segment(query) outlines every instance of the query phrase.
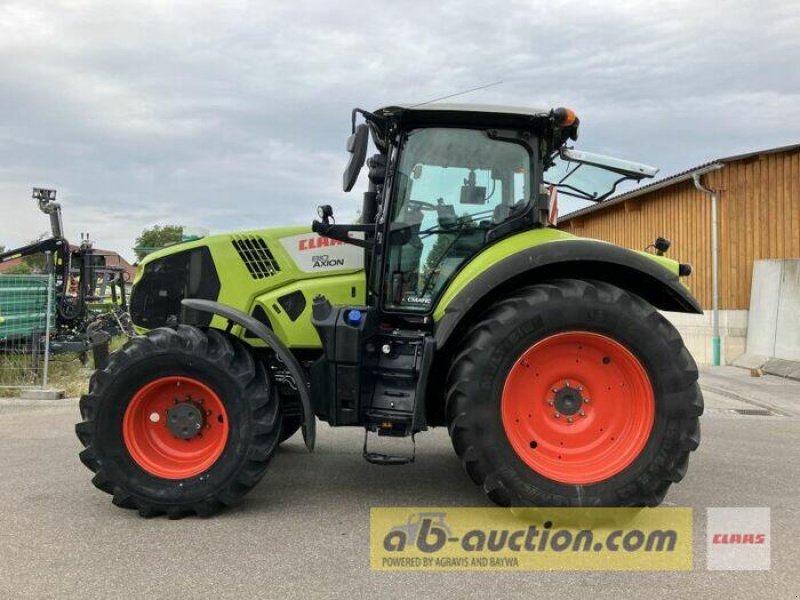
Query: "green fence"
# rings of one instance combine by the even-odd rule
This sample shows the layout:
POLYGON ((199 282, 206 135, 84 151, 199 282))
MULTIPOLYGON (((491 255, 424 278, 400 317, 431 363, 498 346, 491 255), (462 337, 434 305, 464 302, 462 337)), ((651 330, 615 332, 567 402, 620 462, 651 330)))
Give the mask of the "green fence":
POLYGON ((49 345, 48 335, 54 324, 55 306, 52 279, 49 275, 0 275, 0 388, 24 388, 37 387, 46 385, 48 363, 49 345))

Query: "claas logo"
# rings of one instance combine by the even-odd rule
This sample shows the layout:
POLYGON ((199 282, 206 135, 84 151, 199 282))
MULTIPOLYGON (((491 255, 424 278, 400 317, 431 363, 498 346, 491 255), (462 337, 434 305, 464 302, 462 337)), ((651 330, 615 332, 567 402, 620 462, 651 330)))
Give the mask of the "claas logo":
POLYGON ((712 542, 714 544, 745 545, 748 544, 764 544, 766 540, 766 535, 762 533, 758 534, 752 533, 718 533, 713 535, 712 542))
POLYGON ((328 247, 345 245, 344 242, 324 237, 315 236, 298 240, 298 251, 304 251, 328 247))

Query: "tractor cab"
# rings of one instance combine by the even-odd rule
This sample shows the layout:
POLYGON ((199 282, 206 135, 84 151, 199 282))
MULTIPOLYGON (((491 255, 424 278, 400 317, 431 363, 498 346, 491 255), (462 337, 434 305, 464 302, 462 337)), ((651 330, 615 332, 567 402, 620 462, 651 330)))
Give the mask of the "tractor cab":
POLYGON ((430 315, 439 297, 462 265, 494 242, 524 230, 551 226, 557 222, 557 193, 592 202, 599 202, 614 192, 621 181, 653 177, 659 170, 642 164, 575 150, 566 145, 578 138, 579 119, 571 109, 559 108, 551 110, 463 104, 435 104, 418 106, 388 106, 372 113, 359 109, 353 110, 352 133, 346 146, 351 156, 344 174, 344 191, 353 189, 366 158, 369 133, 378 152, 368 160, 369 189, 364 195, 360 225, 334 225, 330 206, 320 207, 320 220, 312 226, 321 235, 362 246, 367 250, 373 304, 386 314, 430 315), (359 115, 366 122, 356 124, 359 115))
MULTIPOLYGON (((317 234, 362 247, 366 251, 367 306, 333 306, 321 295, 314 302, 313 322, 322 340, 325 357, 312 368, 312 395, 318 408, 332 424, 362 424, 382 435, 406 436, 427 427, 424 399, 429 383, 428 372, 436 352, 434 312, 447 288, 464 266, 498 243, 525 231, 545 228, 555 223, 554 206, 558 191, 589 201, 603 200, 624 180, 651 177, 658 171, 652 167, 573 150, 565 145, 578 137, 579 119, 569 108, 547 110, 486 106, 436 104, 418 107, 390 106, 371 113, 360 109, 353 110, 352 133, 346 146, 351 156, 343 177, 344 191, 352 190, 366 160, 369 184, 362 204, 361 223, 351 225, 335 224, 331 206, 322 206, 312 228, 317 234), (378 153, 366 159, 369 135, 378 153), (356 124, 359 115, 366 122, 356 124)), ((396 462, 404 459, 367 452, 365 443, 365 457, 376 462, 396 462)))

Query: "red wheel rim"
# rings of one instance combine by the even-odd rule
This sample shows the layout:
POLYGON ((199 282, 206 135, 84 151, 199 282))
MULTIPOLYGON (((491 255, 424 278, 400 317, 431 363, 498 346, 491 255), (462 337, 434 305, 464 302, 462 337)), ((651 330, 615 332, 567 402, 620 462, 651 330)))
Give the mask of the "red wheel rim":
POLYGON ((178 376, 170 376, 153 380, 138 390, 127 407, 123 420, 123 440, 130 455, 139 466, 150 474, 167 479, 184 479, 200 474, 212 466, 222 453, 227 442, 229 430, 227 414, 221 400, 208 386, 193 378, 178 376), (201 422, 196 424, 197 432, 189 439, 184 439, 174 434, 167 425, 169 411, 180 404, 190 407, 191 412, 202 415, 201 422))
POLYGON ((531 469, 549 479, 568 484, 594 484, 608 479, 628 468, 645 447, 653 426, 655 411, 653 388, 645 370, 635 356, 621 344, 606 336, 588 332, 566 332, 549 336, 529 348, 513 365, 505 382, 501 404, 502 421, 507 438, 518 455, 531 469))

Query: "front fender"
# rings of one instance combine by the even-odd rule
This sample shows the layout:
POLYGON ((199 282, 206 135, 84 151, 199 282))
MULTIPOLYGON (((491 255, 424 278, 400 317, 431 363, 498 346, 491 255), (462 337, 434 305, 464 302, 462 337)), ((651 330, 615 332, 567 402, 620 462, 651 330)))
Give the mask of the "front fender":
POLYGON ((312 409, 307 380, 301 366, 295 357, 280 339, 265 325, 254 318, 238 310, 218 302, 198 299, 183 299, 182 304, 189 308, 219 316, 227 320, 232 324, 237 324, 257 337, 270 347, 283 362, 296 382, 303 412, 303 423, 302 430, 305 443, 309 451, 313 451, 315 443, 315 415, 312 409))
MULTIPOLYGON (((434 313, 436 324, 435 337, 439 347, 443 347, 467 316, 483 310, 489 303, 522 286, 552 279, 565 278, 600 280, 617 286, 641 297, 660 310, 702 314, 702 308, 686 287, 681 284, 677 272, 677 263, 664 258, 633 251, 604 242, 570 237, 558 239, 514 252, 473 274, 468 282, 453 280, 458 289, 446 291, 434 313), (667 268, 674 263, 676 269, 667 268)), ((468 274, 469 264, 460 274, 468 274)))

